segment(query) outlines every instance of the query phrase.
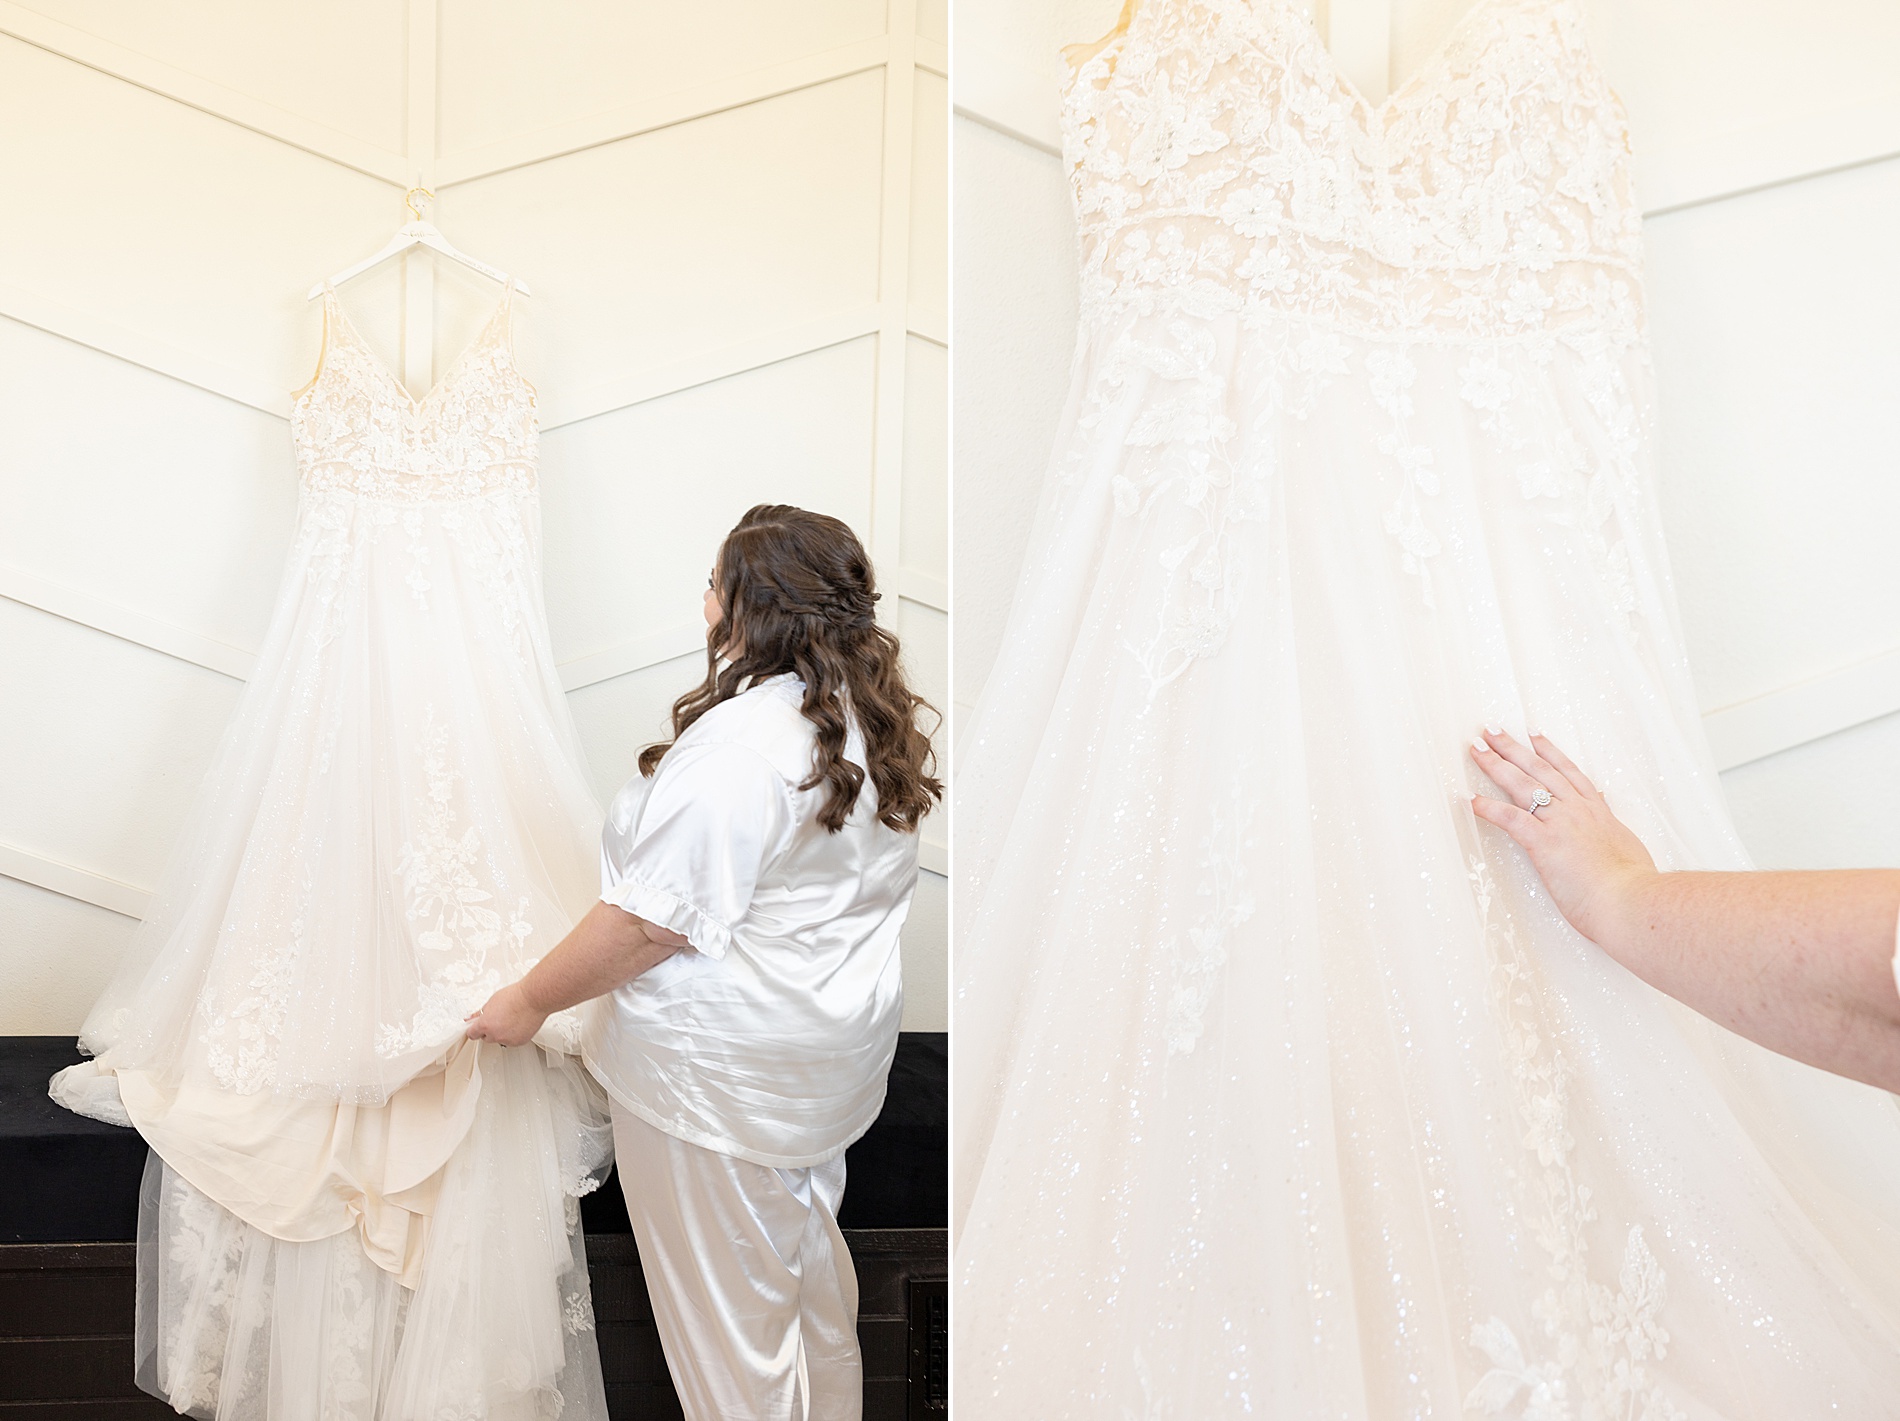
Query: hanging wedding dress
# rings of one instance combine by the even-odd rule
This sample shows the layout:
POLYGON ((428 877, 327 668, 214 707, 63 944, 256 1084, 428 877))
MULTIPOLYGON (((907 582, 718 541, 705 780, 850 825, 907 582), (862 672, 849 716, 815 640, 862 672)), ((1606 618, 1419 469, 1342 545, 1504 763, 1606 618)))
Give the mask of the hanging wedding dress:
POLYGON ((552 947, 594 900, 598 811, 550 651, 540 588, 535 395, 512 361, 509 290, 478 337, 420 403, 394 379, 326 291, 324 350, 316 379, 292 403, 302 498, 288 570, 256 668, 125 968, 89 1016, 81 1041, 97 1058, 55 1078, 54 1096, 78 1110, 136 1125, 154 1150, 140 1210, 138 1348, 140 1383, 188 1414, 228 1421, 605 1420, 577 1198, 604 1175, 612 1149, 603 1098, 577 1062, 578 1021, 555 1016, 534 1045, 510 1050, 465 1041, 463 1018, 552 947))
POLYGON ((1629 191, 1624 115, 1589 56, 1573 0, 1481 0, 1426 70, 1374 107, 1347 85, 1293 0, 1142 0, 1127 31, 1080 67, 1067 98, 1066 143, 1081 231, 1082 329, 1070 401, 999 661, 960 747, 956 1132, 958 1408, 995 1421, 1257 1418, 1779 1421, 1900 1416, 1900 1113, 1889 1096, 1775 1057, 1713 1027, 1636 980, 1565 926, 1513 844, 1472 817, 1468 744, 1484 722, 1548 733, 1591 772, 1665 867, 1745 868, 1700 729, 1658 531, 1637 210, 1629 191))

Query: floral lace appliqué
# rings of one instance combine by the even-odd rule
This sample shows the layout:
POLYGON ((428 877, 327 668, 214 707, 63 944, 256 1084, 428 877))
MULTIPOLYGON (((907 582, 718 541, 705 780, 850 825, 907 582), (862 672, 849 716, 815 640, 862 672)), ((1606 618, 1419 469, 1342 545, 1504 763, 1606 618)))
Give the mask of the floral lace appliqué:
POLYGON ((1377 347, 1365 356, 1370 395, 1393 426, 1378 439, 1378 451, 1396 465, 1401 479, 1397 495, 1386 511, 1384 526, 1400 547, 1402 570, 1421 579, 1425 605, 1434 606, 1428 562, 1441 551, 1441 542, 1426 521, 1424 500, 1438 495, 1439 483, 1432 449, 1411 437, 1409 422, 1414 409, 1410 392, 1417 378, 1417 366, 1405 346, 1377 347))
POLYGON ((172 1363, 167 1381, 168 1398, 179 1411, 216 1408, 224 1372, 223 1346, 232 1324, 243 1251, 240 1235, 224 1225, 226 1217, 218 1205, 169 1170, 164 1169, 159 1212, 170 1224, 165 1242, 169 1267, 184 1276, 202 1276, 200 1314, 195 1316, 182 1307, 167 1314, 171 1326, 165 1350, 172 1363), (201 1344, 187 1347, 187 1337, 201 1344))
POLYGON ((1254 805, 1236 794, 1233 804, 1215 813, 1202 844, 1201 866, 1205 874, 1197 892, 1206 902, 1197 922, 1170 950, 1171 982, 1166 1025, 1168 1055, 1191 1053, 1203 1032, 1205 1017, 1228 956, 1229 935, 1255 915, 1255 900, 1245 884, 1245 859, 1253 842, 1250 833, 1254 805))
POLYGON ((351 323, 332 292, 325 293, 326 345, 320 374, 292 401, 291 422, 303 490, 311 494, 349 494, 391 503, 442 502, 503 492, 520 495, 534 492, 538 434, 533 392, 514 365, 507 338, 511 301, 507 296, 482 331, 421 402, 411 398, 351 323))
MULTIPOLYGON (((458 777, 449 761, 448 732, 428 707, 421 743, 427 794, 421 804, 414 836, 403 846, 398 868, 403 880, 406 920, 423 925, 417 935, 417 948, 438 962, 426 969, 417 1010, 406 1027, 386 1024, 378 1030, 377 1051, 388 1058, 454 1038, 464 1018, 503 985, 500 972, 488 964, 489 953, 502 942, 503 921, 475 870, 484 852, 479 834, 473 826, 458 831, 454 789, 458 777)), ((521 900, 506 931, 522 946, 533 933, 526 899, 521 900)))
POLYGON ((566 1332, 571 1335, 594 1331, 595 1321, 590 1297, 582 1292, 573 1292, 566 1295, 563 1307, 563 1325, 566 1332))
MULTIPOLYGON (((308 919, 300 912, 282 929, 282 936, 260 953, 244 994, 211 1012, 202 1036, 208 1068, 222 1088, 241 1094, 254 1094, 275 1085, 277 1052, 298 965, 305 951, 308 919)), ((308 905, 310 897, 307 881, 300 901, 308 905)))
POLYGON ((1491 1008, 1505 1034, 1526 1150, 1536 1166, 1528 1172, 1538 1239, 1549 1255, 1550 1286, 1531 1309, 1549 1347, 1543 1360, 1496 1316, 1474 1327, 1470 1342, 1492 1364, 1465 1400, 1466 1409, 1487 1416, 1515 1416, 1524 1421, 1686 1421, 1686 1415, 1660 1391, 1646 1364, 1665 1357, 1670 1338, 1659 1319, 1666 1300, 1666 1279, 1637 1224, 1628 1230, 1616 1289, 1589 1276, 1586 1226, 1598 1218, 1589 1188, 1577 1181, 1569 1159, 1574 1143, 1567 1124, 1570 1067, 1552 1034, 1542 1027, 1526 977, 1528 965, 1507 912, 1501 912, 1487 862, 1474 856, 1468 870, 1485 940, 1493 953, 1491 1008))

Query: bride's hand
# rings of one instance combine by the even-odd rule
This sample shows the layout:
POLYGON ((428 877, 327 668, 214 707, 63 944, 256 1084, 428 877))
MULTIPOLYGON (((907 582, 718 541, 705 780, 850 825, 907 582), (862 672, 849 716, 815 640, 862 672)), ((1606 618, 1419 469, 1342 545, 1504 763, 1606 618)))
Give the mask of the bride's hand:
POLYGON ((504 1046, 516 1046, 529 1042, 544 1022, 547 1015, 529 1005, 518 982, 500 989, 475 1013, 468 1018, 467 1035, 470 1039, 491 1041, 504 1046))
POLYGON ((1474 742, 1470 755, 1490 780, 1511 797, 1509 803, 1477 795, 1471 803, 1477 816, 1502 829, 1526 850, 1562 915, 1584 936, 1600 944, 1635 910, 1642 893, 1659 877, 1651 857, 1637 836, 1617 819, 1598 790, 1555 744, 1537 735, 1528 748, 1506 733, 1486 733, 1484 743, 1474 742), (1547 803, 1537 803, 1539 792, 1549 795, 1547 803))

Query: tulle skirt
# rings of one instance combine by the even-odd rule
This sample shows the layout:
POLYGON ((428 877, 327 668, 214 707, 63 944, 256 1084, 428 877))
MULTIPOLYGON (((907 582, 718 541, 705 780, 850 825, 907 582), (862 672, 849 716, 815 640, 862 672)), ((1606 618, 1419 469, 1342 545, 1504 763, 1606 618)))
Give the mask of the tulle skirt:
MULTIPOLYGON (((599 812, 548 642, 540 590, 538 509, 531 492, 397 504, 335 491, 304 493, 291 559, 259 661, 121 971, 86 1019, 81 1044, 114 1066, 176 1075, 199 1066, 219 1089, 381 1104, 460 1037, 463 1017, 552 948, 596 897, 599 812)), ((576 1050, 579 1022, 570 1012, 552 1020, 543 1042, 576 1050)))
POLYGON ((1900 1114, 1890 1096, 1776 1057, 1712 1026, 1632 977, 1563 923, 1517 847, 1471 815, 1470 738, 1486 722, 1548 734, 1589 771, 1666 868, 1746 868, 1698 725, 1652 499, 1645 353, 1605 342, 1382 345, 1299 324, 1175 316, 1125 316, 1087 341, 997 668, 959 745, 955 1147, 958 1406, 994 1419, 1268 1417, 1379 1421, 1469 1414, 1587 1421, 1892 1415, 1900 1392, 1900 1114))
POLYGON ((140 1205, 136 1350, 138 1383, 184 1414, 220 1421, 440 1421, 444 1418, 484 1418, 488 1421, 605 1421, 606 1411, 577 1199, 599 1183, 611 1160, 611 1129, 580 1066, 532 1047, 482 1049, 484 1078, 469 1132, 445 1164, 430 1211, 417 1220, 427 1239, 412 1286, 373 1259, 355 1229, 307 1241, 286 1241, 249 1224, 192 1185, 155 1152, 148 1163, 140 1205))
POLYGON ((54 1080, 54 1097, 82 1112, 135 1125, 155 1150, 140 1215, 140 1380, 180 1409, 203 1417, 388 1421, 605 1415, 576 1203, 612 1160, 605 1097, 578 1062, 579 1014, 553 1016, 532 1045, 510 1050, 466 1041, 464 1017, 554 947, 595 899, 599 814, 546 637, 532 481, 524 476, 475 497, 378 498, 307 484, 290 562, 259 662, 120 974, 89 1015, 80 1042, 96 1058, 54 1080))

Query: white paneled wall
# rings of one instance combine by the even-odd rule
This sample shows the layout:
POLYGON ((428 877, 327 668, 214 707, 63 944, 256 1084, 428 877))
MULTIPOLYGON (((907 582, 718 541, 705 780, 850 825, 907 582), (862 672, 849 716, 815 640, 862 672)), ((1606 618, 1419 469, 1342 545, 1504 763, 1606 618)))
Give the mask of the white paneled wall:
MULTIPOLYGON (((1900 865, 1900 449, 1900 275, 1892 240, 1900 218, 1900 6, 1873 0, 1587 0, 1600 60, 1631 114, 1639 191, 1647 208, 1648 290, 1661 402, 1662 501, 1691 657, 1711 737, 1742 833, 1763 866, 1900 865)), ((1059 151, 1059 47, 1107 33, 1123 0, 958 0, 955 91, 957 701, 967 709, 989 672, 1066 384, 1075 331, 1073 225, 1059 151)), ((1364 75, 1367 91, 1406 79, 1474 0, 1317 0, 1320 29, 1387 36, 1385 73, 1364 75)))
MULTIPOLYGON (((700 590, 720 534, 755 501, 793 502, 843 516, 868 540, 914 675, 934 702, 947 705, 947 18, 942 0, 717 0, 536 6, 493 0, 336 0, 320 6, 213 0, 154 7, 131 0, 0 0, 0 1033, 71 1033, 119 958, 247 675, 273 599, 297 504, 287 397, 313 370, 321 324, 307 288, 380 245, 403 217, 402 189, 420 180, 438 194, 432 215, 456 245, 526 280, 535 297, 518 305, 519 356, 543 399, 542 488, 550 628, 600 796, 611 796, 701 668, 700 590)), ((493 309, 495 287, 462 269, 418 254, 349 284, 341 294, 356 323, 414 389, 431 384, 493 309)), ((943 833, 926 824, 924 880, 906 937, 907 1028, 946 1027, 943 833)))

